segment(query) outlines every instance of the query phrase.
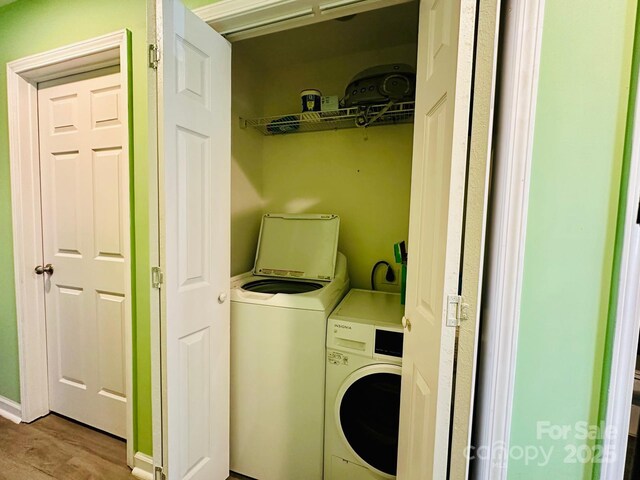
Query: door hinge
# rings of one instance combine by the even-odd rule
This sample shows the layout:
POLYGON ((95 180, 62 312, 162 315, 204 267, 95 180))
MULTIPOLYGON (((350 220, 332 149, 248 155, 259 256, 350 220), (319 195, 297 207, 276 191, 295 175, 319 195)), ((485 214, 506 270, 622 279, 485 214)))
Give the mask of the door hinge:
POLYGON ((149 64, 149 68, 152 68, 157 70, 160 59, 160 54, 158 46, 155 44, 149 44, 148 50, 149 64))
POLYGON ((166 478, 165 473, 164 475, 163 467, 159 466, 155 466, 154 469, 154 480, 165 480, 166 478))
POLYGON ((154 288, 159 289, 163 283, 164 281, 164 276, 162 271, 160 267, 152 267, 151 272, 152 288, 154 288))
POLYGON ((459 326, 462 320, 468 320, 468 304, 464 303, 462 295, 447 295, 447 301, 446 324, 449 327, 455 327, 459 326))

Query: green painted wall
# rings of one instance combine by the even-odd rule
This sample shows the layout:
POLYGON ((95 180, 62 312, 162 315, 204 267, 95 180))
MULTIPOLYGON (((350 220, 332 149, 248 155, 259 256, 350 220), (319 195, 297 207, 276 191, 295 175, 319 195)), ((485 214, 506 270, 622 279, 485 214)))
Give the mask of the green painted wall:
MULTIPOLYGON (((618 310, 617 300, 619 293, 619 282, 615 281, 620 275, 624 241, 626 215, 627 211, 624 207, 628 201, 628 186, 632 156, 634 126, 636 121, 635 114, 640 67, 640 9, 636 13, 635 34, 631 72, 630 91, 627 113, 626 129, 622 173, 622 178, 619 199, 619 208, 617 216, 616 236, 613 269, 611 291, 605 345, 602 384, 600 395, 599 420, 603 421, 606 417, 608 406, 608 396, 612 373, 611 371, 614 348, 616 321, 618 310)), ((602 464, 594 466, 594 478, 599 478, 602 464)), ((602 439, 597 443, 603 445, 602 439)))
POLYGON ((615 232, 622 167, 636 6, 633 0, 608 2, 567 0, 560 2, 546 2, 529 205, 513 417, 511 431, 511 452, 508 474, 510 479, 591 479, 593 463, 588 461, 595 441, 582 435, 580 423, 597 425, 612 274, 615 232), (566 428, 565 433, 549 430, 548 425, 566 428), (545 463, 541 448, 550 457, 545 463))
POLYGON ((0 9, 0 394, 15 401, 20 401, 12 251, 11 204, 8 141, 6 83, 6 62, 75 42, 126 28, 132 32, 133 126, 133 194, 135 201, 132 216, 135 225, 134 266, 139 273, 135 278, 134 359, 134 406, 136 438, 136 450, 151 454, 151 414, 150 381, 149 289, 148 278, 144 272, 149 272, 148 245, 147 100, 146 39, 146 0, 19 0, 0 9))

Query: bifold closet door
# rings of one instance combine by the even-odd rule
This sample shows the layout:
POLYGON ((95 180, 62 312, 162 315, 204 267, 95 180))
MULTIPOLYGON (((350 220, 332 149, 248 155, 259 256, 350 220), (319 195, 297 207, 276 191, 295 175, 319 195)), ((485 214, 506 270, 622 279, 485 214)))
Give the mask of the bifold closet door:
POLYGON ((230 311, 228 298, 230 271, 230 173, 231 47, 229 43, 177 0, 158 0, 156 7, 156 30, 160 55, 157 74, 158 124, 159 229, 161 261, 164 278, 162 286, 163 309, 162 316, 164 365, 163 432, 165 443, 164 461, 169 479, 225 480, 229 473, 229 427, 230 311))
POLYGON ((416 102, 408 248, 408 266, 402 377, 398 472, 398 480, 444 479, 447 475, 455 338, 456 326, 447 326, 447 311, 455 317, 455 307, 448 309, 449 296, 458 294, 459 288, 468 136, 476 2, 472 0, 421 0, 420 13, 416 102))

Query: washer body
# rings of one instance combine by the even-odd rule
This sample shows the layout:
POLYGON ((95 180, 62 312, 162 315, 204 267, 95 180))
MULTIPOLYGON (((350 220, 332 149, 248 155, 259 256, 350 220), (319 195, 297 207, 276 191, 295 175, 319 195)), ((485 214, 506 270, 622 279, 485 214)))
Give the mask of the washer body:
POLYGON ((326 376, 324 480, 378 480, 395 478, 400 404, 400 389, 403 330, 401 323, 404 308, 400 303, 400 294, 352 289, 330 316, 327 329, 327 367, 326 376))
POLYGON ((295 216, 271 214, 264 216, 254 270, 232 278, 231 290, 230 467, 232 471, 261 480, 279 480, 299 478, 307 480, 321 480, 323 468, 325 346, 327 318, 349 289, 346 257, 337 251, 337 216, 295 216))

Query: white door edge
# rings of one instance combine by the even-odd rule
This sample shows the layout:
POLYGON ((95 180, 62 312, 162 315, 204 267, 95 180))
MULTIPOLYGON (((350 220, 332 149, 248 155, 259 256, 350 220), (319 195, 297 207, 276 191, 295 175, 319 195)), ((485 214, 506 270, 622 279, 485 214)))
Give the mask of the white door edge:
MULTIPOLYGON (((23 421, 30 422, 49 413, 44 296, 42 285, 33 271, 34 267, 42 261, 42 237, 37 108, 37 83, 48 80, 120 64, 123 109, 128 112, 129 67, 128 52, 129 32, 124 29, 119 31, 20 59, 7 64, 8 113, 11 181, 13 242, 21 401, 21 416, 23 421)), ((132 313, 126 310, 125 335, 126 386, 129 400, 133 391, 132 352, 132 313)), ((127 465, 133 466, 134 459, 133 442, 133 401, 127 401, 127 465)), ((126 236, 125 243, 127 262, 126 269, 130 273, 130 236, 126 236)), ((127 276, 125 294, 131 299, 131 274, 127 276)), ((127 114, 126 121, 128 131, 130 118, 127 114)), ((125 213, 129 224, 129 207, 125 213)), ((129 158, 128 146, 125 156, 129 158)))
POLYGON ((460 322, 457 340, 450 443, 449 480, 468 479, 470 466, 469 455, 474 425, 474 413, 477 378, 481 318, 484 267, 488 223, 489 197, 492 161, 495 101, 498 70, 498 61, 501 27, 501 0, 481 0, 478 10, 476 30, 476 48, 473 78, 474 90, 472 98, 471 132, 469 142, 468 179, 465 202, 465 209, 461 295, 464 303, 468 305, 468 318, 460 322))
MULTIPOLYGON (((618 279, 619 285, 611 365, 610 369, 611 373, 605 419, 606 430, 604 434, 602 451, 604 455, 600 475, 601 480, 617 480, 623 478, 624 472, 633 389, 640 323, 640 226, 637 222, 640 200, 640 120, 640 97, 636 97, 634 108, 634 125, 632 143, 631 163, 629 174, 621 266, 618 279)), ((640 84, 636 91, 640 92, 640 84)))
MULTIPOLYGON (((162 406, 166 400, 163 396, 163 382, 162 365, 165 361, 161 347, 163 342, 161 325, 162 297, 160 288, 152 288, 150 292, 151 387, 152 421, 153 467, 162 469, 164 463, 164 453, 167 449, 166 439, 163 434, 163 425, 165 418, 162 406)), ((159 167, 158 144, 160 140, 158 131, 157 78, 157 70, 150 67, 147 70, 148 126, 149 218, 149 259, 151 267, 159 267, 161 263, 160 218, 160 204, 159 167)), ((158 17, 161 13, 157 12, 156 1, 148 1, 147 6, 147 39, 148 45, 156 45, 162 40, 157 37, 163 33, 157 31, 156 23, 162 21, 158 17)), ((151 272, 147 272, 148 278, 151 284, 151 272)))
POLYGON ((475 448, 487 447, 489 454, 476 459, 476 478, 491 480, 507 479, 507 458, 501 457, 501 452, 508 451, 515 377, 519 318, 532 156, 539 67, 545 0, 508 1, 503 11, 509 12, 504 21, 501 74, 500 109, 496 130, 493 190, 494 201, 492 223, 490 227, 492 241, 489 246, 486 267, 488 272, 484 300, 484 314, 483 333, 487 345, 480 363, 476 413, 478 433, 475 448))

